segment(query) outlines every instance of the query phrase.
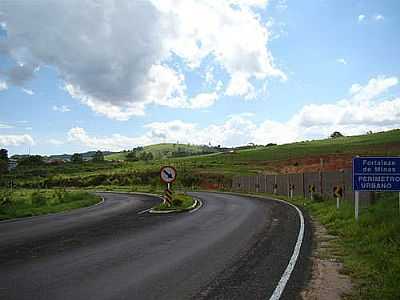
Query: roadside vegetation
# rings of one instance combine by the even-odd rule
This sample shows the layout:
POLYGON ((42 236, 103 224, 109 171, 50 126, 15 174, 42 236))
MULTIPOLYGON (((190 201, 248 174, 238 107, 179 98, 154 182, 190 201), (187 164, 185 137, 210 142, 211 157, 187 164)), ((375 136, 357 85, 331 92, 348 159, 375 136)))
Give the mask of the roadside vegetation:
POLYGON ((90 154, 97 159, 88 162, 75 153, 73 162, 66 162, 54 161, 50 163, 46 163, 37 156, 23 157, 22 164, 9 173, 4 172, 0 178, 0 186, 7 187, 12 182, 17 188, 51 188, 55 187, 66 188, 94 188, 100 186, 140 189, 150 186, 152 190, 162 189, 158 176, 161 165, 174 165, 178 171, 176 186, 180 188, 186 188, 229 189, 233 176, 255 174, 262 172, 279 172, 275 165, 284 164, 291 159, 305 157, 318 157, 322 155, 348 155, 348 160, 353 155, 397 155, 400 150, 400 129, 386 132, 347 137, 336 134, 332 137, 324 140, 307 141, 282 145, 269 144, 264 146, 251 145, 229 149, 218 147, 201 146, 174 144, 161 144, 136 148, 135 157, 139 158, 144 152, 152 154, 152 159, 125 161, 123 157, 135 151, 132 150, 110 155, 103 155, 97 151, 90 154), (172 153, 186 153, 173 158, 172 153), (119 160, 115 155, 121 155, 119 160))
POLYGON ((0 220, 32 216, 67 211, 78 208, 89 206, 97 203, 101 201, 101 198, 87 192, 79 191, 66 191, 62 189, 48 190, 36 190, 20 189, 12 191, 9 189, 2 189, 0 192, 0 220))
POLYGON ((195 200, 191 196, 183 194, 176 194, 174 195, 174 199, 171 206, 165 203, 161 203, 153 208, 153 210, 158 211, 167 211, 172 210, 178 212, 185 211, 189 209, 192 205, 194 205, 195 200))
POLYGON ((335 257, 339 257, 344 266, 343 272, 351 277, 355 286, 350 295, 346 295, 345 299, 363 299, 367 300, 378 299, 391 300, 400 299, 400 215, 398 203, 398 193, 377 193, 376 202, 361 210, 358 222, 354 218, 354 208, 352 204, 346 201, 342 203, 340 209, 336 209, 336 201, 330 200, 312 201, 308 199, 300 198, 289 199, 283 196, 269 195, 278 198, 286 200, 306 209, 316 220, 325 226, 329 233, 338 237, 335 247, 335 257))

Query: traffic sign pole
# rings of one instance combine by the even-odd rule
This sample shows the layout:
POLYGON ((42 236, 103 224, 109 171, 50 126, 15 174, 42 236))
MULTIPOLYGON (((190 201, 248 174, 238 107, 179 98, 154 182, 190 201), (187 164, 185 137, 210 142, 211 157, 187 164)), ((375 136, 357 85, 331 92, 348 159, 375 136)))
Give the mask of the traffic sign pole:
POLYGON ((357 191, 355 191, 355 217, 356 221, 358 221, 359 215, 359 192, 357 191))
POLYGON ((161 168, 160 173, 160 177, 163 182, 166 183, 167 187, 165 191, 164 199, 164 203, 168 203, 169 206, 171 206, 173 201, 173 194, 171 188, 171 183, 175 181, 177 173, 175 168, 171 166, 165 166, 161 168))

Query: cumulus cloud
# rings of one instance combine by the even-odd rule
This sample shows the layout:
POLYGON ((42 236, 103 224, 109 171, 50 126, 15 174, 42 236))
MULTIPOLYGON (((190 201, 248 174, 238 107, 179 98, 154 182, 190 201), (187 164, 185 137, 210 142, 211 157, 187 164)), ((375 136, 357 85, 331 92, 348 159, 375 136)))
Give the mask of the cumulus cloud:
POLYGON ((339 58, 335 61, 337 62, 344 65, 347 65, 347 61, 343 58, 339 58))
POLYGON ((369 80, 367 84, 363 85, 359 84, 353 84, 349 90, 350 98, 342 99, 332 104, 325 104, 317 105, 313 104, 304 106, 287 124, 294 124, 302 130, 304 136, 310 138, 320 137, 320 133, 329 134, 329 131, 340 130, 347 134, 357 134, 365 132, 369 130, 375 131, 392 129, 400 126, 400 98, 395 98, 388 100, 381 100, 377 97, 382 95, 392 87, 398 85, 399 81, 397 77, 391 77, 379 76, 369 80))
POLYGON ((0 129, 9 129, 14 127, 14 126, 7 124, 3 123, 0 123, 0 129))
POLYGON ((30 90, 31 89, 22 88, 22 91, 27 94, 31 96, 34 95, 34 91, 30 90))
POLYGON ((114 134, 108 137, 91 137, 83 128, 79 127, 74 127, 69 130, 68 135, 68 141, 78 143, 82 145, 86 146, 92 149, 99 149, 104 150, 117 151, 122 149, 131 148, 140 145, 149 144, 149 141, 144 137, 128 137, 118 134, 114 134))
POLYGON ((366 16, 362 14, 361 13, 358 17, 358 22, 363 22, 365 20, 366 16))
POLYGON ((280 144, 304 140, 328 137, 334 131, 339 131, 346 135, 352 135, 364 133, 368 131, 383 131, 400 127, 400 96, 385 101, 379 98, 388 90, 398 84, 398 78, 392 77, 379 76, 371 79, 364 85, 358 84, 352 85, 349 91, 349 97, 330 104, 314 104, 306 105, 285 122, 266 120, 257 124, 253 119, 253 114, 249 113, 228 116, 224 122, 203 127, 195 123, 189 123, 178 120, 167 122, 155 122, 144 125, 145 133, 136 137, 129 137, 116 134, 108 137, 90 137, 83 128, 74 128, 69 131, 69 140, 93 148, 120 150, 136 146, 164 142, 174 142, 221 145, 232 146, 242 145, 252 142, 258 144, 276 143, 280 144))
POLYGON ((3 147, 12 146, 29 145, 33 145, 35 144, 33 138, 29 135, 26 134, 22 135, 0 135, 0 148, 3 147))
POLYGON ((357 84, 352 85, 349 91, 352 96, 352 101, 368 101, 380 95, 385 92, 390 88, 398 85, 399 81, 398 77, 386 77, 381 75, 375 78, 370 79, 368 83, 364 86, 357 84))
POLYGON ((59 106, 55 105, 52 107, 53 111, 64 112, 62 113, 66 112, 70 112, 71 110, 68 106, 64 105, 59 106))
POLYGON ((88 0, 56 1, 26 1, 16 3, 10 2, 3 3, 0 20, 8 34, 0 42, 0 52, 15 61, 15 66, 10 69, 0 71, 9 84, 22 85, 33 77, 40 66, 48 66, 54 68, 65 83, 65 89, 71 96, 98 113, 114 119, 126 120, 134 116, 143 115, 147 105, 162 105, 170 107, 200 108, 204 105, 192 105, 198 97, 204 99, 204 94, 214 95, 217 90, 202 91, 197 95, 188 96, 184 72, 174 67, 173 60, 180 60, 190 70, 197 69, 207 56, 207 64, 216 64, 230 76, 229 95, 249 96, 254 92, 249 80, 262 80, 268 77, 286 78, 285 74, 275 66, 272 54, 268 48, 269 32, 255 11, 266 6, 267 0, 232 0, 222 1, 204 0, 92 1, 88 0), (232 87, 239 77, 241 88, 232 87))
POLYGON ((4 81, 0 81, 0 91, 3 91, 8 89, 8 86, 6 82, 4 81))
POLYGON ((377 21, 383 21, 384 20, 384 16, 380 14, 377 15, 373 18, 377 21))

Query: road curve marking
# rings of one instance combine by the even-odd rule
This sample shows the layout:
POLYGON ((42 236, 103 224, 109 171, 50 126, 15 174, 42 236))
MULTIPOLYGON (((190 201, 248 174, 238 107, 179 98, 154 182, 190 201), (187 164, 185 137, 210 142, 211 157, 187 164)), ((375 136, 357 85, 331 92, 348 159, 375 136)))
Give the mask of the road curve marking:
POLYGON ((142 214, 150 211, 152 209, 150 208, 143 210, 138 212, 137 214, 142 214))
POLYGON ((201 198, 195 198, 195 202, 196 201, 200 204, 196 207, 195 205, 194 208, 189 211, 189 213, 193 213, 200 209, 203 205, 203 202, 199 199, 201 198))
POLYGON ((300 220, 300 227, 296 243, 294 248, 293 253, 287 266, 283 274, 282 275, 280 280, 269 300, 279 300, 293 271, 298 258, 303 240, 304 234, 304 228, 305 228, 303 215, 300 209, 296 206, 286 201, 272 198, 273 200, 285 203, 295 208, 299 216, 300 220))

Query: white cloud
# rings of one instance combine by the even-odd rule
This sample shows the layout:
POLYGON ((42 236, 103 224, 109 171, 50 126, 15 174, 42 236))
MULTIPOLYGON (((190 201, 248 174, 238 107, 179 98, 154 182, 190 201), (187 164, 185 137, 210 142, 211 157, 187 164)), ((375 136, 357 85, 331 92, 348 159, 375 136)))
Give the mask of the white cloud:
POLYGON ((145 133, 136 137, 128 137, 116 134, 108 137, 91 137, 81 128, 72 128, 69 133, 69 140, 94 148, 116 150, 125 149, 139 145, 145 145, 163 142, 174 142, 202 144, 207 144, 233 146, 242 145, 251 142, 258 144, 277 143, 281 144, 290 142, 327 137, 334 131, 339 131, 346 135, 351 135, 364 133, 370 130, 375 131, 383 131, 400 127, 400 97, 395 97, 389 100, 378 99, 390 88, 398 85, 398 78, 379 76, 369 80, 365 85, 357 84, 350 87, 350 97, 330 104, 314 104, 306 105, 285 122, 279 122, 268 120, 258 123, 252 120, 254 115, 250 113, 244 113, 236 115, 230 115, 223 123, 213 124, 203 127, 195 123, 188 123, 178 120, 167 122, 155 122, 145 125, 145 133))
MULTIPOLYGON (((0 43, 0 49, 16 63, 11 69, 0 71, 10 84, 22 85, 33 77, 40 66, 52 66, 66 83, 66 89, 72 96, 98 113, 114 119, 123 120, 144 114, 147 105, 159 105, 192 108, 189 101, 197 95, 187 95, 185 78, 182 72, 171 67, 176 59, 181 60, 189 71, 204 62, 210 65, 215 64, 228 73, 231 80, 229 94, 252 98, 254 93, 248 80, 263 80, 269 77, 286 78, 285 74, 274 65, 273 57, 268 47, 269 32, 256 13, 257 9, 266 7, 267 0, 229 0, 225 1, 203 0, 169 0, 130 1, 126 0, 99 2, 81 0, 30 3, 24 0, 24 11, 8 2, 3 5, 0 21, 6 25, 7 35, 0 43), (239 76, 243 87, 231 88, 239 76)), ((216 90, 199 92, 212 94, 216 90)))
POLYGON ((378 77, 370 79, 366 85, 353 84, 350 89, 350 98, 340 100, 335 103, 318 105, 313 104, 304 106, 288 123, 297 125, 303 133, 303 137, 311 138, 320 137, 323 131, 326 136, 331 131, 340 130, 347 134, 359 134, 371 130, 375 131, 391 129, 400 127, 400 98, 396 98, 389 100, 380 100, 376 98, 383 95, 389 88, 398 85, 399 81, 397 77, 390 77, 378 76, 378 77))
POLYGON ((343 58, 339 58, 335 61, 341 64, 347 65, 347 61, 343 58))
POLYGON ((392 77, 378 76, 375 78, 370 79, 367 85, 363 86, 359 84, 353 84, 349 91, 352 96, 352 101, 368 101, 387 91, 390 88, 398 85, 399 81, 398 77, 392 77))
POLYGON ((68 133, 68 141, 78 143, 85 146, 89 147, 91 149, 97 149, 115 151, 134 147, 139 145, 143 145, 150 144, 150 141, 145 137, 134 137, 130 138, 119 134, 114 134, 108 137, 90 137, 87 133, 83 128, 79 127, 75 127, 70 129, 68 133))
POLYGON ((237 72, 233 75, 228 87, 227 86, 226 95, 231 96, 237 95, 240 96, 245 96, 246 101, 247 100, 252 99, 255 97, 255 90, 254 86, 250 83, 247 75, 246 74, 237 72))
POLYGON ((361 13, 358 17, 358 22, 363 22, 365 20, 366 16, 362 14, 361 13))
POLYGON ((1 147, 12 146, 29 145, 33 145, 35 144, 33 138, 29 135, 26 134, 22 135, 0 135, 0 149, 1 147))
POLYGON ((212 106, 214 104, 218 97, 218 94, 214 92, 212 93, 204 93, 196 95, 194 98, 190 99, 190 108, 194 109, 205 108, 212 106))
POLYGON ((32 90, 24 88, 22 88, 22 91, 27 94, 31 96, 35 94, 34 93, 32 90))
POLYGON ((384 16, 380 14, 377 15, 373 18, 377 21, 383 21, 384 20, 384 16))
POLYGON ((50 139, 48 142, 51 144, 56 146, 63 145, 64 143, 63 141, 55 139, 50 139))
POLYGON ((276 6, 277 9, 282 11, 287 9, 288 7, 287 0, 278 0, 276 6))
POLYGON ((15 127, 9 124, 4 123, 0 123, 0 129, 8 129, 13 128, 15 127))
POLYGON ((8 86, 6 82, 4 81, 0 81, 0 91, 3 91, 8 89, 8 86))
POLYGON ((65 113, 63 112, 70 112, 71 110, 68 106, 64 105, 59 106, 55 105, 51 108, 55 111, 61 112, 65 113))

